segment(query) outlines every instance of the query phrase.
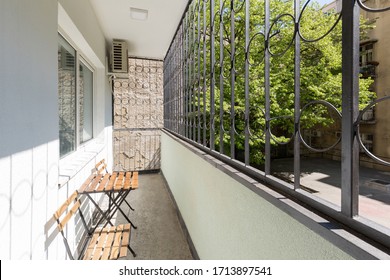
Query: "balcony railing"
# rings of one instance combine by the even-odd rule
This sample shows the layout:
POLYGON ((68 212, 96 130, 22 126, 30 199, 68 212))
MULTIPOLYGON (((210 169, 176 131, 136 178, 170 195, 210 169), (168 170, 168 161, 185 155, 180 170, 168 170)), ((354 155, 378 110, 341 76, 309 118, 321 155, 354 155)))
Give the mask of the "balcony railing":
MULTIPOLYGON (((389 97, 380 98, 369 104, 359 104, 359 86, 366 81, 359 78, 359 22, 360 8, 370 12, 385 13, 389 8, 369 8, 361 1, 342 0, 342 13, 328 11, 325 13, 309 0, 302 6, 300 1, 236 0, 192 0, 189 4, 170 47, 164 62, 164 127, 174 134, 258 180, 265 182, 353 228, 369 235, 378 242, 390 248, 389 229, 367 222, 362 222, 355 219, 359 214, 359 154, 360 146, 374 161, 389 167, 390 163, 373 154, 360 137, 360 123, 367 121, 373 106, 388 101, 389 97), (318 154, 331 152, 337 147, 341 151, 340 186, 339 201, 337 205, 331 205, 301 190, 301 154, 303 148, 318 154), (272 174, 272 148, 286 144, 291 148, 294 166, 293 174, 294 180, 288 187, 272 174), (327 68, 321 43, 333 45, 334 60, 340 57, 341 63, 333 69, 327 68), (313 146, 302 137, 302 132, 319 128, 333 133, 322 133, 314 142, 321 142, 319 146, 313 146), (330 81, 321 80, 325 72, 334 75, 330 81), (328 85, 335 85, 336 91, 328 85)), ((368 90, 361 90, 360 96, 373 94, 368 90)), ((364 70, 371 78, 374 73, 364 70)))
POLYGON ((360 66, 360 74, 361 74, 363 78, 371 78, 375 79, 377 76, 376 72, 376 68, 378 64, 377 62, 370 62, 365 65, 360 66))

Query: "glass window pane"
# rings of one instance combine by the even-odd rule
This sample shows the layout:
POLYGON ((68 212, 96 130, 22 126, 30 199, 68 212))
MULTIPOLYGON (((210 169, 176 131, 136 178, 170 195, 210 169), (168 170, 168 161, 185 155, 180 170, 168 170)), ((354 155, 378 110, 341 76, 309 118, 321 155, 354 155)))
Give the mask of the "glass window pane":
POLYGON ((75 150, 76 128, 76 76, 75 59, 76 51, 59 35, 58 52, 58 83, 59 105, 59 132, 60 152, 60 156, 64 156, 70 152, 75 150))
POLYGON ((80 61, 79 76, 79 122, 80 144, 92 138, 93 134, 93 76, 93 72, 80 61))

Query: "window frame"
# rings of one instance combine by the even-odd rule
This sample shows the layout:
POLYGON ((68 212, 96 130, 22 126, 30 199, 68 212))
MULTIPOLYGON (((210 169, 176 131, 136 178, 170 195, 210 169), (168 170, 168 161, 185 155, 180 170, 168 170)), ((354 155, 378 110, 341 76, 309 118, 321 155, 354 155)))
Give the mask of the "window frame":
MULTIPOLYGON (((80 79, 78 79, 77 83, 78 91, 77 89, 76 97, 77 101, 76 101, 79 106, 76 106, 77 113, 79 118, 77 121, 77 128, 79 133, 77 135, 77 142, 78 146, 81 146, 93 139, 94 139, 95 135, 94 130, 94 117, 95 113, 94 110, 95 92, 95 88, 96 72, 89 62, 81 55, 79 55, 77 60, 78 68, 77 74, 79 75, 80 73, 80 63, 82 63, 87 69, 91 71, 92 75, 92 111, 91 122, 92 128, 91 137, 85 141, 81 141, 80 123, 80 94, 77 94, 78 93, 80 93, 80 79)), ((77 50, 76 53, 77 55, 77 50)))
MULTIPOLYGON (((58 41, 60 44, 60 38, 67 43, 74 49, 75 53, 75 77, 76 81, 75 83, 76 87, 75 92, 76 96, 75 97, 75 129, 74 142, 75 140, 74 148, 70 151, 62 155, 59 147, 59 158, 62 159, 72 154, 81 148, 89 142, 95 138, 94 119, 95 121, 95 103, 96 81, 96 70, 93 66, 88 60, 82 53, 80 49, 67 36, 58 30, 58 41), (81 141, 80 130, 80 63, 83 63, 84 66, 92 72, 92 117, 91 115, 92 129, 91 138, 85 141, 81 141)), ((59 94, 59 92, 56 93, 59 94)))
POLYGON ((359 55, 360 66, 365 66, 374 61, 374 42, 370 42, 370 43, 363 44, 360 46, 359 55))

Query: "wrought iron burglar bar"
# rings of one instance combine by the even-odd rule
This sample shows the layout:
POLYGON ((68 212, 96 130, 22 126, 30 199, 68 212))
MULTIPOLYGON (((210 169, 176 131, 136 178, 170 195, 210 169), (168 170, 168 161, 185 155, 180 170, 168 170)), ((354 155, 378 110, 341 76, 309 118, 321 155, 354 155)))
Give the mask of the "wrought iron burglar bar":
POLYGON ((338 12, 323 11, 310 0, 271 1, 267 0, 192 0, 189 4, 166 56, 164 63, 164 121, 165 129, 245 173, 286 193, 351 227, 370 236, 390 249, 390 225, 355 218, 359 213, 359 160, 361 150, 376 163, 388 168, 390 155, 386 157, 376 155, 364 145, 360 132, 364 113, 376 106, 390 101, 388 96, 367 101, 371 93, 362 86, 370 82, 359 77, 360 10, 385 14, 390 7, 369 7, 366 0, 340 0, 343 8, 338 12), (338 156, 341 162, 339 201, 335 203, 307 192, 309 188, 302 186, 303 156, 313 158, 313 154, 338 156), (312 73, 305 68, 308 63, 318 63, 324 67, 320 59, 322 54, 319 45, 329 39, 334 45, 342 44, 342 63, 339 68, 340 75, 333 74, 333 82, 339 82, 338 95, 326 92, 321 86, 330 86, 320 83, 315 85, 315 90, 311 89, 317 72, 312 73), (283 146, 292 157, 292 181, 282 181, 275 171, 276 165, 273 155, 280 151, 283 146), (312 12, 329 26, 321 34, 319 30, 322 23, 317 24, 310 17, 312 12), (286 92, 287 85, 291 85, 291 92, 286 92), (321 127, 323 135, 317 131, 321 127), (359 97, 367 98, 360 102, 359 97))

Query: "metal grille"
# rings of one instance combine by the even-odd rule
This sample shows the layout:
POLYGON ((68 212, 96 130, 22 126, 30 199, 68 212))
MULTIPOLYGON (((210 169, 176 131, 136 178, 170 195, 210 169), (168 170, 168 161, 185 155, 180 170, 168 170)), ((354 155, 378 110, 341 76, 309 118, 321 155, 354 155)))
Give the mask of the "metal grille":
POLYGON ((143 59, 129 58, 129 78, 114 79, 114 98, 113 102, 114 124, 113 138, 114 158, 114 169, 118 171, 125 171, 134 170, 143 171, 160 170, 160 130, 163 126, 163 104, 162 73, 162 61, 158 61, 143 59))
POLYGON ((360 10, 381 13, 388 11, 390 7, 368 6, 370 1, 339 0, 333 10, 322 9, 312 1, 291 0, 283 1, 253 0, 195 0, 190 2, 180 24, 164 61, 164 125, 165 129, 246 173, 283 191, 359 230, 367 232, 383 244, 390 247, 388 229, 373 227, 369 223, 360 223, 353 219, 359 214, 359 152, 363 151, 370 159, 386 168, 390 167, 389 155, 375 155, 362 140, 360 129, 367 113, 379 104, 389 101, 389 96, 378 98, 368 88, 368 81, 359 78, 360 10), (320 201, 313 196, 302 192, 301 179, 303 171, 301 164, 302 156, 311 156, 315 154, 337 156, 341 160, 340 177, 340 202, 336 207, 320 201), (320 51, 320 45, 331 37, 334 45, 340 44, 340 63, 337 88, 338 96, 321 92, 321 85, 312 90, 317 71, 307 71, 306 64, 311 63, 319 65, 323 61, 313 62, 320 56, 304 57, 313 48, 320 51), (274 176, 272 160, 281 155, 292 157, 293 183, 283 182, 274 176), (310 18, 310 13, 322 13, 317 17, 310 18), (359 86, 361 98, 365 93, 365 101, 359 101, 359 86), (285 85, 290 85, 291 91, 285 92, 285 85))

